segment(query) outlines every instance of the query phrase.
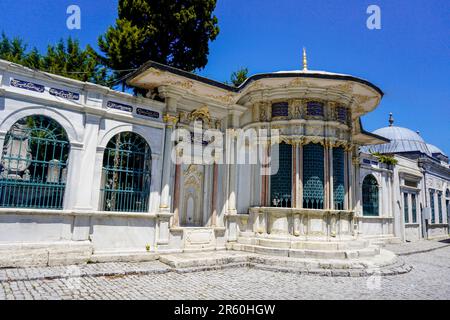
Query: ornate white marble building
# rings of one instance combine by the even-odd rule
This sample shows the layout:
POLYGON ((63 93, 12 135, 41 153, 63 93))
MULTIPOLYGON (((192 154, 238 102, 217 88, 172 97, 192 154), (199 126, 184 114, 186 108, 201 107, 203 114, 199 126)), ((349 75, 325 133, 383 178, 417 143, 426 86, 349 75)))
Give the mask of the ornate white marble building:
MULTIPOLYGON (((420 136, 406 129, 391 126, 372 133, 364 131, 359 118, 377 108, 384 93, 370 82, 350 75, 308 70, 305 58, 303 70, 258 74, 251 77, 238 88, 150 61, 128 77, 128 85, 149 92, 144 98, 34 70, 0 60, 0 236, 0 266, 122 260, 144 260, 169 252, 230 249, 297 257, 326 257, 347 259, 379 253, 369 240, 380 241, 414 240, 447 235, 450 194, 450 171, 447 157, 437 148, 424 143, 420 136), (177 128, 192 132, 195 123, 201 123, 204 128, 235 135, 223 144, 226 163, 204 163, 200 161, 181 163, 172 161, 172 155, 180 156, 171 135, 177 128), (270 137, 258 140, 262 160, 252 164, 236 164, 241 148, 248 157, 252 138, 240 145, 237 141, 241 130, 278 130, 280 142, 274 145, 270 137), (399 164, 387 165, 369 153, 369 149, 394 156, 399 164), (262 174, 267 158, 278 164, 278 172, 262 174)), ((206 147, 213 142, 204 136, 200 138, 200 147, 206 147)), ((194 160, 203 152, 194 148, 194 160)))

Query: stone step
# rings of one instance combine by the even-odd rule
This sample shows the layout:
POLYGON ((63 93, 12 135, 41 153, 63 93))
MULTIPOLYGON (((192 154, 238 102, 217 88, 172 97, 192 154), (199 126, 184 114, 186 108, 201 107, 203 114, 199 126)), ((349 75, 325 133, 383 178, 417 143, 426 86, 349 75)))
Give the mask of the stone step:
POLYGON ((251 245, 238 243, 232 244, 232 249, 235 250, 248 252, 265 255, 281 257, 288 257, 304 259, 306 258, 319 259, 336 259, 340 260, 349 259, 356 259, 376 256, 381 252, 378 246, 370 246, 366 248, 354 250, 319 250, 297 249, 270 247, 258 245, 251 245))
POLYGON ((271 248, 292 249, 319 250, 352 250, 363 249, 369 246, 369 241, 364 240, 344 241, 336 241, 332 242, 320 241, 310 241, 287 239, 281 239, 250 237, 238 237, 238 243, 248 245, 254 245, 271 248))

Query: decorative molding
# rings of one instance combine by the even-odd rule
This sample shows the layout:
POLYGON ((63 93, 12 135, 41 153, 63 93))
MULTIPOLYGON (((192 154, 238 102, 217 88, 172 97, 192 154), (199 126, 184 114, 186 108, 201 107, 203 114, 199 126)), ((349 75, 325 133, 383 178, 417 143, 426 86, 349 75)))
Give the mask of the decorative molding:
POLYGON ((179 118, 175 116, 167 113, 163 116, 163 120, 166 124, 168 128, 172 128, 177 125, 179 118))
POLYGON ((205 105, 200 108, 193 111, 189 114, 188 118, 190 121, 194 121, 200 119, 210 127, 211 125, 212 118, 211 117, 208 106, 205 105))

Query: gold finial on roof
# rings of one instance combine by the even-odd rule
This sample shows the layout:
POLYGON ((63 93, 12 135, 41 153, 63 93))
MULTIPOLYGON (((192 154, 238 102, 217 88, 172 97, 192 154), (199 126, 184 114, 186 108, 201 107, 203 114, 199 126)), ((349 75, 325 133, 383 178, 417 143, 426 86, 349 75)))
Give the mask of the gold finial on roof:
POLYGON ((307 61, 307 57, 306 50, 307 49, 303 48, 303 71, 304 71, 308 70, 307 61))

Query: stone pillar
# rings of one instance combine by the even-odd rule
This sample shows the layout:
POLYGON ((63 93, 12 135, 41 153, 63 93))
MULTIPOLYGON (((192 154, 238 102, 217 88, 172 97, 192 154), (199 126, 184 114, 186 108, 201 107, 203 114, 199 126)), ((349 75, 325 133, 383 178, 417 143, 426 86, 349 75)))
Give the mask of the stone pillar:
POLYGON ((354 209, 353 196, 353 189, 358 187, 357 186, 354 181, 356 180, 356 183, 359 183, 359 176, 355 177, 352 164, 352 152, 351 148, 346 152, 347 158, 347 163, 346 161, 347 169, 346 177, 347 185, 346 191, 347 193, 347 210, 352 210, 354 209))
MULTIPOLYGON (((97 160, 97 148, 99 128, 101 119, 99 116, 86 114, 85 118, 84 141, 84 147, 78 160, 81 169, 76 174, 78 182, 78 186, 76 192, 76 198, 72 208, 79 210, 90 210, 94 209, 93 201, 94 199, 94 193, 98 193, 100 191, 93 188, 98 185, 102 175, 98 175, 95 167, 97 160)), ((69 167, 75 164, 69 161, 69 167)))
POLYGON ((261 193, 260 206, 265 208, 266 204, 266 191, 267 193, 266 186, 267 172, 265 172, 266 165, 267 161, 267 144, 261 144, 262 152, 263 159, 261 166, 261 172, 263 172, 266 174, 261 174, 261 193))
POLYGON ((236 160, 235 137, 235 132, 233 128, 230 132, 232 136, 228 142, 228 146, 227 151, 229 154, 229 159, 230 163, 228 165, 228 206, 227 211, 231 214, 236 214, 236 180, 237 182, 236 175, 236 167, 237 169, 236 160))
POLYGON ((103 204, 103 194, 101 194, 103 169, 103 162, 105 147, 97 147, 96 153, 95 164, 94 174, 92 202, 93 204, 93 209, 95 210, 104 211, 103 204))
POLYGON ((172 150, 173 144, 171 140, 172 133, 175 126, 177 122, 177 118, 173 115, 166 114, 164 117, 164 121, 166 122, 165 137, 164 143, 163 166, 162 186, 161 195, 160 211, 167 213, 171 211, 170 205, 171 201, 171 176, 174 170, 175 165, 172 160, 172 150))
POLYGON ((149 212, 155 213, 159 212, 160 198, 161 187, 162 171, 163 164, 161 160, 162 158, 160 154, 152 153, 152 163, 151 174, 150 199, 149 212))
POLYGON ((174 199, 173 204, 174 214, 172 222, 172 226, 177 227, 179 226, 179 219, 180 221, 179 212, 179 205, 180 189, 181 169, 181 164, 176 164, 175 171, 174 192, 174 199))
POLYGON ((298 200, 297 205, 298 209, 303 207, 303 144, 298 145, 298 164, 299 168, 298 173, 298 200))
POLYGON ((293 143, 292 148, 292 173, 293 171, 292 178, 292 196, 291 207, 296 209, 297 205, 297 189, 298 173, 297 162, 298 164, 297 157, 297 145, 293 143))
POLYGON ((218 164, 214 162, 213 167, 213 186, 211 204, 211 226, 216 227, 217 225, 217 203, 218 183, 218 164))
POLYGON ((330 196, 330 190, 329 185, 330 181, 329 166, 329 147, 328 143, 325 143, 324 148, 324 199, 324 209, 328 209, 330 208, 329 204, 330 196))
POLYGON ((80 182, 80 172, 82 172, 82 166, 83 144, 81 143, 72 142, 70 148, 69 156, 68 161, 67 176, 65 190, 63 205, 64 210, 73 210, 76 204, 77 198, 77 194, 80 182))
MULTIPOLYGON (((350 196, 353 198, 353 206, 355 211, 359 213, 360 216, 363 216, 361 200, 360 198, 361 188, 362 181, 360 181, 360 170, 359 157, 355 155, 353 155, 352 160, 352 166, 354 174, 352 179, 353 183, 353 189, 350 196)), ((352 188, 352 186, 349 187, 352 188)))

